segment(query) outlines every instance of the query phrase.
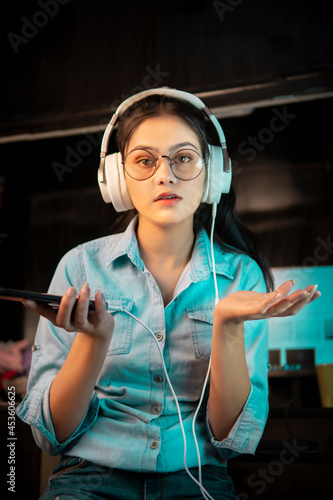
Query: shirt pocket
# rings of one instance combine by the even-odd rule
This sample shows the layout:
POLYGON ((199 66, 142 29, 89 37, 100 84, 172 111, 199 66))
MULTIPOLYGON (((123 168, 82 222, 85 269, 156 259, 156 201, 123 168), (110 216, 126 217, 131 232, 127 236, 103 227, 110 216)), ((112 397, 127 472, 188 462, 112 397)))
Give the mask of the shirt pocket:
POLYGON ((213 322, 214 312, 214 307, 208 306, 200 306, 191 309, 187 309, 187 312, 190 323, 194 353, 197 359, 210 359, 213 322))
POLYGON ((107 305, 107 309, 114 318, 115 320, 115 327, 107 354, 107 356, 114 356, 129 353, 130 350, 133 332, 133 318, 125 312, 132 312, 135 303, 132 300, 106 293, 104 294, 107 305))

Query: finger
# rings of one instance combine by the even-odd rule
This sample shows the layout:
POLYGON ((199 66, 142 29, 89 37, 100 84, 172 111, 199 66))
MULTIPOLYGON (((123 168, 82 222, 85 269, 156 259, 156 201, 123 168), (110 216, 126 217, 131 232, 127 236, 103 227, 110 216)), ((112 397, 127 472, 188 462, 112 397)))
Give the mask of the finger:
POLYGON ((283 297, 281 293, 277 291, 267 293, 265 298, 261 301, 260 306, 260 312, 264 314, 273 304, 281 300, 282 296, 283 297))
MULTIPOLYGON (((276 301, 279 301, 279 307, 277 308, 282 310, 287 307, 291 306, 299 300, 304 300, 309 298, 309 296, 313 297, 317 289, 317 285, 311 285, 307 286, 304 290, 301 289, 297 290, 289 295, 285 294, 289 288, 289 291, 293 285, 293 280, 289 281, 291 282, 286 282, 278 288, 276 293, 279 293, 276 297, 276 301)), ((321 295, 319 291, 318 297, 321 295)))
POLYGON ((283 296, 287 296, 291 290, 295 283, 296 282, 292 279, 285 282, 281 285, 275 290, 283 296))
POLYGON ((93 324, 97 324, 103 321, 105 317, 106 311, 107 313, 106 306, 106 302, 104 296, 100 290, 98 290, 95 295, 95 312, 93 318, 93 324))
POLYGON ((316 299, 320 297, 321 296, 321 292, 317 290, 314 294, 310 301, 311 302, 316 299))
POLYGON ((320 297, 321 296, 321 292, 317 289, 318 287, 318 285, 310 285, 306 287, 305 290, 310 293, 311 296, 309 301, 311 302, 316 299, 320 297))
POLYGON ((63 296, 61 300, 56 319, 57 326, 61 327, 69 331, 74 331, 74 326, 72 323, 71 318, 73 310, 74 305, 76 301, 76 291, 74 287, 70 287, 63 296))
POLYGON ((303 291, 298 291, 293 294, 295 297, 290 296, 282 301, 279 306, 274 312, 274 316, 282 316, 295 315, 317 296, 319 296, 320 292, 317 293, 317 285, 313 285, 308 287, 303 291), (302 293, 298 295, 298 292, 302 292, 302 293))
POLYGON ((74 318, 75 325, 83 328, 87 326, 88 320, 88 315, 90 296, 90 290, 89 286, 87 282, 85 282, 80 291, 77 301, 75 310, 72 317, 72 322, 74 318))
POLYGON ((27 309, 31 310, 44 317, 56 325, 56 322, 57 314, 54 309, 50 306, 45 304, 38 303, 34 301, 30 300, 26 300, 22 301, 22 303, 27 309))
POLYGON ((313 295, 317 290, 318 289, 318 285, 317 284, 315 285, 310 285, 305 288, 306 291, 313 295))
POLYGON ((29 340, 26 338, 19 341, 16 341, 13 346, 14 349, 19 351, 23 350, 28 347, 29 343, 29 340))
POLYGON ((279 299, 268 308, 267 313, 271 316, 279 316, 287 310, 299 302, 307 301, 310 295, 308 291, 302 290, 298 290, 292 294, 285 297, 279 299))
POLYGON ((306 292, 303 290, 299 290, 290 295, 287 295, 294 284, 294 280, 289 280, 281 285, 277 290, 266 294, 267 300, 264 300, 263 304, 264 306, 262 312, 269 309, 273 304, 277 303, 281 304, 283 309, 283 301, 285 300, 294 302, 298 300, 300 296, 306 292), (266 309, 264 308, 266 304, 266 309))

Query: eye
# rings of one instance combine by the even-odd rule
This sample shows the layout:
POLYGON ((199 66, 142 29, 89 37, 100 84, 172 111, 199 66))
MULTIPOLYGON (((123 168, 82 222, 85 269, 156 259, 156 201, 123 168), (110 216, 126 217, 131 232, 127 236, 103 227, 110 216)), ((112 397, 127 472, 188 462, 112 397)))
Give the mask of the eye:
POLYGON ((154 165, 154 160, 152 158, 146 157, 144 158, 139 158, 136 162, 137 165, 143 167, 150 167, 154 165))
POLYGON ((177 163, 186 163, 192 160, 191 159, 189 156, 185 155, 180 155, 176 157, 175 157, 174 161, 177 163))
POLYGON ((183 166, 188 165, 194 163, 196 163, 200 157, 199 156, 195 151, 189 150, 182 150, 178 152, 177 152, 173 160, 174 163, 179 166, 183 166))
POLYGON ((127 166, 131 166, 134 168, 150 168, 154 167, 155 163, 155 160, 153 156, 148 152, 144 150, 134 150, 128 154, 126 158, 126 164, 127 166))

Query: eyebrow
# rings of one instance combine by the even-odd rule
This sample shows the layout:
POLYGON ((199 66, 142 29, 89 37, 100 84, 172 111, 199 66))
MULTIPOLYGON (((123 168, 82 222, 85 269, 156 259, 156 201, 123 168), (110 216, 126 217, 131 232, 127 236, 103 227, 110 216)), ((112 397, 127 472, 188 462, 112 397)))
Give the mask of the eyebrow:
MULTIPOLYGON (((189 146, 193 147, 196 151, 199 151, 197 147, 198 146, 196 146, 190 142, 186 142, 188 141, 184 142, 178 143, 172 146, 171 145, 170 151, 174 151, 174 150, 189 146)), ((131 150, 142 149, 151 150, 156 152, 157 151, 154 147, 147 145, 137 145, 131 150)))

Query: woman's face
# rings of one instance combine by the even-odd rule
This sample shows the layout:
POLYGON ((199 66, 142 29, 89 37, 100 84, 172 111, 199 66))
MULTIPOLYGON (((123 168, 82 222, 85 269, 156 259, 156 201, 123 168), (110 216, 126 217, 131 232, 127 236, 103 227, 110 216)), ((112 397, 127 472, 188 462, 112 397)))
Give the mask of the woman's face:
MULTIPOLYGON (((196 179, 184 181, 175 177, 166 158, 161 158, 157 169, 152 177, 142 181, 135 180, 125 173, 127 187, 133 203, 139 214, 140 221, 144 218, 153 223, 164 226, 186 222, 192 222, 194 213, 200 204, 203 194, 205 182, 205 166, 196 179)), ((196 151, 202 156, 202 152, 199 140, 194 131, 188 126, 186 122, 175 116, 166 114, 162 116, 148 118, 137 127, 126 146, 125 156, 135 148, 144 148, 153 154, 155 158, 164 155, 171 157, 181 149, 188 148, 196 151)))

